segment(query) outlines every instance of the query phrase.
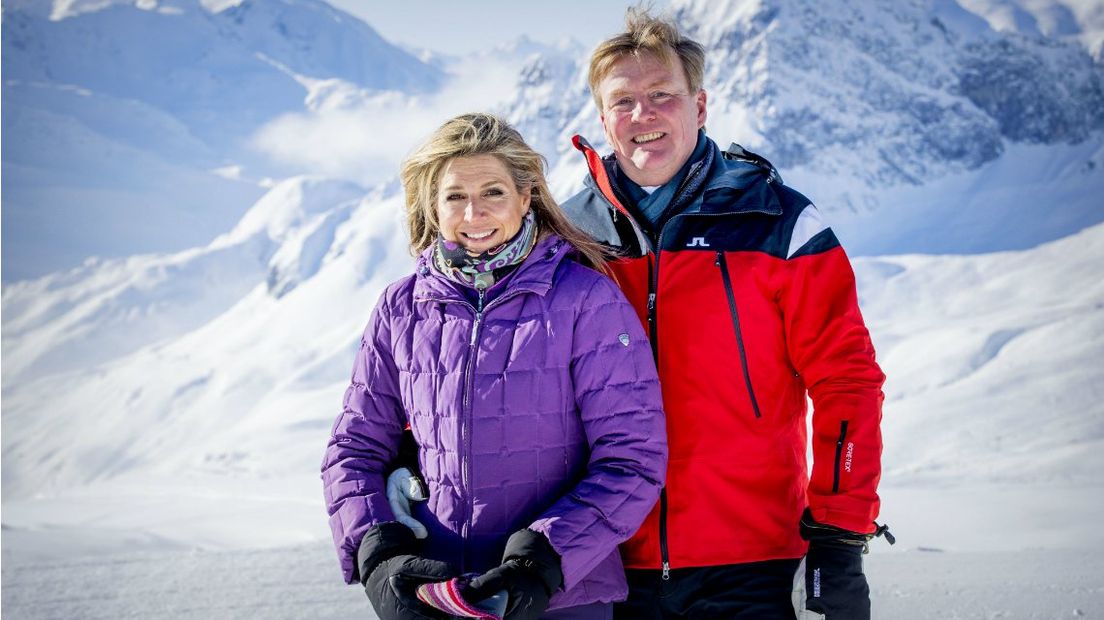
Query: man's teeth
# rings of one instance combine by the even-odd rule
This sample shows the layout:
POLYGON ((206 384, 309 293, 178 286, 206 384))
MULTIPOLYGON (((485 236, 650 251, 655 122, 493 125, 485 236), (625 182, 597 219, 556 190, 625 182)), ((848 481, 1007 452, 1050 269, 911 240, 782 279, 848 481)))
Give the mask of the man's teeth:
POLYGON ((665 134, 661 132, 652 132, 654 133, 645 134, 637 136, 633 138, 633 142, 640 144, 653 141, 658 139, 664 136, 665 134))
POLYGON ((486 238, 490 236, 494 230, 477 233, 464 233, 465 236, 471 239, 476 240, 481 240, 486 238))

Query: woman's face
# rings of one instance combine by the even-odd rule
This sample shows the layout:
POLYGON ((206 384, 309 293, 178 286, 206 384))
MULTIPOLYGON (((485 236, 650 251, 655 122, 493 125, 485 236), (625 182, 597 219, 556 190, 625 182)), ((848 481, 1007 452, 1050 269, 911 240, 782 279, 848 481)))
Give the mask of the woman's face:
POLYGON ((488 154, 454 158, 447 163, 441 174, 437 202, 437 209, 440 232, 446 240, 457 242, 471 254, 475 255, 500 245, 514 236, 520 228, 522 219, 530 207, 530 194, 527 187, 523 192, 517 189, 507 167, 498 157, 488 154))

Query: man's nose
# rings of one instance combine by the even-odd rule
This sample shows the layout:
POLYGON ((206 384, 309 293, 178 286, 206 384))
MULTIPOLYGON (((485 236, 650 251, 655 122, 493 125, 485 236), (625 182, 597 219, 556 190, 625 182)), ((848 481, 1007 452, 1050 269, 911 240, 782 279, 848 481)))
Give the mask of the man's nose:
POLYGON ((650 119, 655 117, 654 108, 651 101, 646 97, 642 97, 637 100, 637 104, 633 110, 633 115, 632 120, 637 121, 650 119))

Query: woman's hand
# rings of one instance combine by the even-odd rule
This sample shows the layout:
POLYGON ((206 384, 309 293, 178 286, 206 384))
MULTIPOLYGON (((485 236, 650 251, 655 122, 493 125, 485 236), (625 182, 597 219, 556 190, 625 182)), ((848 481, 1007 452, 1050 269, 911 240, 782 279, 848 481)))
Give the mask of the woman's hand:
POLYGON ((542 534, 527 529, 514 533, 507 542, 502 564, 471 580, 465 591, 465 597, 474 602, 484 599, 504 590, 509 594, 505 618, 509 620, 536 620, 547 608, 551 596, 562 584, 560 558, 549 542, 542 534))
POLYGON ((365 590, 373 608, 381 620, 435 620, 441 616, 419 600, 417 596, 417 590, 420 585, 435 582, 446 581, 454 577, 455 573, 447 563, 411 555, 401 555, 386 560, 374 569, 365 582, 365 590))
POLYGON ((420 544, 409 528, 397 522, 384 522, 371 527, 363 536, 357 555, 357 563, 361 580, 374 610, 381 620, 431 620, 440 616, 417 598, 417 589, 421 584, 449 580, 458 574, 446 563, 417 556, 420 544))

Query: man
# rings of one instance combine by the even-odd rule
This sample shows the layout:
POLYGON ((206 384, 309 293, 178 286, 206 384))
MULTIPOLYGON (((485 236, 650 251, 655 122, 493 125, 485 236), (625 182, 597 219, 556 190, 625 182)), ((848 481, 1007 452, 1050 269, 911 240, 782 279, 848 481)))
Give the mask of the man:
POLYGON ((610 267, 649 332, 662 386, 670 452, 666 489, 642 528, 621 548, 630 587, 629 599, 616 609, 618 618, 742 618, 764 620, 823 617, 833 620, 869 619, 869 593, 860 558, 870 538, 885 531, 874 523, 879 507, 881 389, 884 379, 858 308, 853 271, 839 243, 808 199, 784 185, 767 161, 734 145, 724 153, 705 134, 707 94, 702 88, 705 60, 703 46, 681 35, 675 25, 630 8, 626 31, 600 44, 590 59, 589 82, 613 156, 602 157, 577 135, 574 141, 591 168, 585 189, 563 205, 575 223, 620 256, 610 267), (813 400, 812 475, 807 468, 806 394, 813 400))
POLYGON ((574 222, 622 256, 611 264, 615 277, 648 328, 661 380, 669 432, 670 462, 664 496, 638 533, 621 548, 630 583, 630 598, 617 612, 622 618, 794 618, 791 595, 800 566, 796 607, 834 619, 869 618, 869 593, 860 558, 870 537, 885 530, 874 523, 879 507, 881 388, 884 381, 858 307, 853 271, 838 241, 809 200, 784 185, 768 162, 735 146, 723 153, 705 134, 707 94, 702 88, 704 49, 669 22, 630 9, 626 31, 602 43, 591 56, 589 82, 613 156, 602 158, 578 135, 574 141, 591 168, 586 188, 564 205, 574 222), (806 394, 813 400, 813 471, 807 476, 806 394))

